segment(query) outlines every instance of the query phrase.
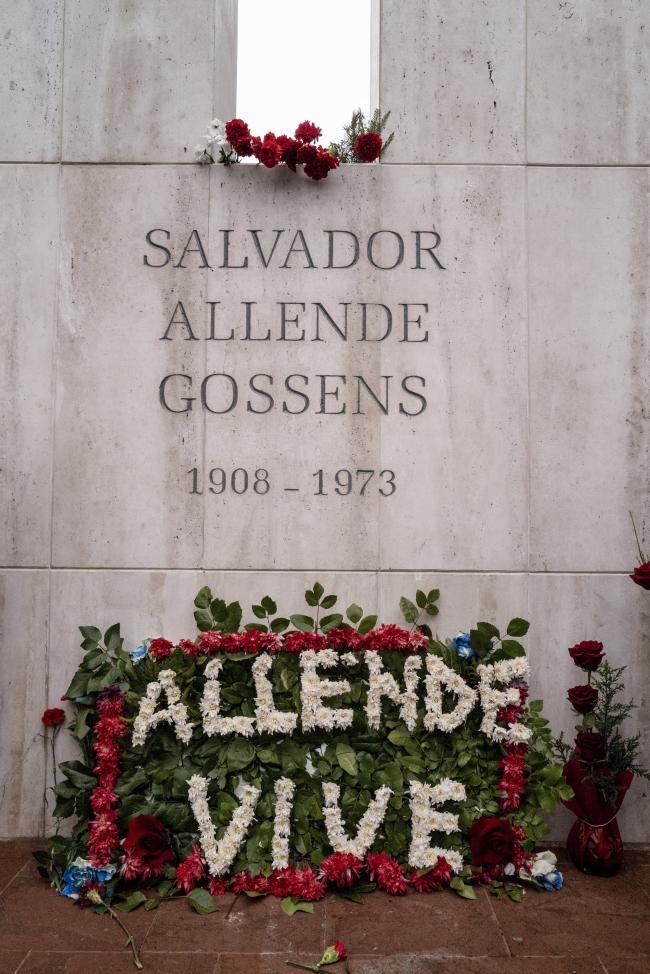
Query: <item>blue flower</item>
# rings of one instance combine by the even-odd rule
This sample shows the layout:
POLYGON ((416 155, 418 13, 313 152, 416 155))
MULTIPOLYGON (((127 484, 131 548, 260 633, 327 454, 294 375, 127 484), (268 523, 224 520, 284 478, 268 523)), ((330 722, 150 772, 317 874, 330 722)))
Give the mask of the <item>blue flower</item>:
POLYGON ((460 632, 450 643, 450 648, 455 649, 459 658, 463 660, 469 660, 474 656, 474 652, 470 644, 470 637, 469 633, 464 633, 460 632))
POLYGON ((145 639, 141 644, 129 653, 131 659, 134 664, 146 657, 151 639, 145 639))
POLYGON ((101 884, 108 882, 113 875, 114 867, 98 868, 92 866, 88 860, 77 858, 66 869, 63 876, 63 886, 60 894, 76 900, 82 888, 89 882, 101 884))
POLYGON ((559 870, 555 870, 544 875, 538 875, 536 878, 536 882, 540 885, 542 889, 549 891, 556 891, 562 889, 563 885, 563 875, 559 870))

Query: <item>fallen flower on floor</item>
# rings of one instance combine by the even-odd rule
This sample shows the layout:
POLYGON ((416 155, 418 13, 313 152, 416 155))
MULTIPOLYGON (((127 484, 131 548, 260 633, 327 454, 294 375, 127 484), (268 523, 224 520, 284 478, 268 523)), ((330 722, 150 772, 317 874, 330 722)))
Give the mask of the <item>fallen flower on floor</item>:
POLYGON ((314 965, 304 965, 286 960, 287 965, 296 968, 313 972, 318 972, 324 966, 331 965, 343 960, 347 957, 347 951, 345 945, 340 941, 336 941, 326 948, 319 962, 314 965))

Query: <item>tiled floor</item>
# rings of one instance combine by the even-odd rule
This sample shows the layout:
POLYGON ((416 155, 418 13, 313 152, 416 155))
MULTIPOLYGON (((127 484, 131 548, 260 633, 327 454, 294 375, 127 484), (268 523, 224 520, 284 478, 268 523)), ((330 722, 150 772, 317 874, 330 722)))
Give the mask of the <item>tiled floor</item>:
MULTIPOLYGON (((641 974, 650 973, 650 854, 631 850, 624 872, 609 880, 588 877, 562 862, 567 886, 561 893, 528 893, 523 904, 498 902, 481 889, 476 902, 464 902, 448 892, 392 898, 378 892, 369 896, 362 907, 331 895, 316 907, 313 915, 299 914, 287 919, 273 898, 255 900, 239 897, 229 913, 232 895, 219 898, 220 912, 203 918, 192 913, 184 900, 168 903, 149 914, 142 909, 125 917, 140 946, 145 969, 153 974, 277 974, 289 971, 285 960, 314 964, 326 944, 338 938, 348 946, 350 974, 641 974)), ((0 974, 121 974, 135 970, 119 929, 109 918, 95 916, 57 895, 39 877, 30 859, 31 842, 21 841, 0 843, 0 974)), ((345 967, 341 963, 326 970, 343 974, 345 967)))

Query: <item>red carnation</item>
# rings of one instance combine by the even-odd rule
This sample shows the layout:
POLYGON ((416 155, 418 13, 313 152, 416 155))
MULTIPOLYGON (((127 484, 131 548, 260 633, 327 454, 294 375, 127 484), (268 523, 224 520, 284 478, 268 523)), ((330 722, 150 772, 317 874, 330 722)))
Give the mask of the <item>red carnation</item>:
POLYGON ((351 887, 359 876, 363 868, 363 863, 359 858, 349 853, 334 853, 321 862, 321 870, 323 875, 328 881, 334 883, 338 888, 351 887))
POLYGON ((341 961, 345 959, 347 955, 347 951, 345 945, 340 941, 334 941, 332 946, 338 956, 338 960, 341 961))
POLYGON ((384 852, 374 853, 366 854, 366 863, 371 882, 376 882, 379 887, 392 895, 401 895, 407 893, 408 889, 403 870, 400 864, 384 852))
POLYGON ((191 853, 177 866, 175 881, 178 889, 183 889, 184 893, 189 893, 204 878, 205 872, 205 866, 199 845, 193 845, 191 853))
POLYGON ((645 562, 645 563, 635 567, 633 572, 629 577, 637 584, 646 590, 650 590, 650 562, 645 562))
POLYGON ((83 909, 91 908, 96 905, 87 895, 92 891, 103 897, 105 889, 104 884, 90 881, 84 884, 79 891, 79 897, 76 904, 83 909))
POLYGON ((453 875, 451 867, 444 857, 438 857, 435 867, 428 871, 420 875, 413 869, 410 874, 409 881, 417 892, 426 893, 435 891, 450 884, 453 875))
POLYGON ((133 856, 137 857, 142 863, 142 874, 145 879, 162 876, 165 864, 173 859, 173 853, 169 845, 164 825, 157 817, 150 815, 139 815, 131 819, 128 824, 126 836, 122 843, 124 849, 133 856))
POLYGON ((226 123, 226 136, 228 141, 239 156, 246 157, 253 155, 252 144, 252 137, 248 126, 243 120, 235 118, 226 123))
POLYGON ((285 635, 284 644, 285 651, 293 653, 299 653, 308 650, 318 651, 326 647, 326 638, 317 633, 293 631, 285 635))
POLYGON ((365 132, 356 139, 354 146, 354 152, 360 162, 369 163, 374 161, 380 156, 383 143, 382 136, 375 132, 365 132))
POLYGON ((604 657, 603 646, 602 642, 590 640, 585 640, 568 649, 568 651, 575 665, 588 672, 596 670, 604 657))
POLYGON ((230 886, 231 891, 237 894, 248 891, 265 894, 269 892, 269 880, 261 874, 254 877, 247 871, 241 871, 234 876, 231 881, 230 886))
POLYGON ((184 654, 191 657, 196 657, 199 653, 199 649, 198 645, 194 642, 188 639, 184 639, 179 642, 179 646, 184 654))
POLYGON ((340 651, 355 651, 361 648, 362 637, 356 629, 350 628, 337 627, 329 630, 326 635, 327 646, 340 651))
POLYGON ((226 883, 218 877, 211 877, 208 884, 208 892, 214 896, 225 894, 227 890, 226 883))
POLYGON ((276 653, 280 651, 282 647, 282 643, 280 637, 274 633, 263 632, 255 628, 242 632, 239 641, 239 650, 242 652, 252 653, 265 652, 276 653))
MULTIPOLYGON (((313 159, 305 163, 304 168, 305 175, 316 181, 326 178, 330 170, 338 167, 339 161, 337 157, 329 153, 327 150, 320 147, 315 147, 317 151, 317 156, 313 159)), ((301 148, 315 148, 312 146, 304 146, 301 148)))
POLYGON ((253 153, 258 160, 267 168, 272 168, 276 166, 280 160, 282 149, 278 142, 274 133, 270 132, 264 136, 263 140, 253 140, 253 153))
POLYGON ((426 645, 427 639, 425 635, 418 630, 408 631, 393 624, 385 624, 376 629, 370 630, 363 638, 363 646, 365 650, 385 651, 414 652, 426 645))
POLYGON ((298 160, 298 151, 302 143, 285 135, 281 135, 277 137, 277 142, 280 147, 281 153, 280 161, 284 163, 295 173, 298 160))
POLYGON ((495 817, 483 817, 475 821, 470 829, 469 840, 473 864, 479 866, 503 865, 511 861, 515 839, 510 822, 506 819, 495 817))
POLYGON ((567 694, 569 701, 576 711, 583 714, 589 713, 594 710, 598 699, 598 692, 596 688, 588 684, 573 687, 569 689, 567 694))
POLYGON ((173 644, 168 640, 160 637, 152 640, 149 646, 149 654, 157 661, 165 659, 171 655, 173 648, 173 644))
POLYGON ((201 652, 207 655, 211 655, 220 650, 222 646, 223 636, 220 631, 212 630, 214 631, 201 632, 198 638, 198 642, 201 652))
POLYGON ((223 636, 221 642, 221 649, 227 653, 237 653, 241 651, 241 637, 239 633, 228 633, 223 636))
POLYGON ((45 710, 41 718, 42 722, 45 726, 52 726, 56 727, 61 725, 65 720, 65 713, 63 709, 59 708, 50 708, 45 710))
POLYGON ((295 131, 295 138, 300 141, 306 143, 310 143, 316 141, 322 134, 322 130, 315 124, 309 121, 304 121, 299 124, 295 131))

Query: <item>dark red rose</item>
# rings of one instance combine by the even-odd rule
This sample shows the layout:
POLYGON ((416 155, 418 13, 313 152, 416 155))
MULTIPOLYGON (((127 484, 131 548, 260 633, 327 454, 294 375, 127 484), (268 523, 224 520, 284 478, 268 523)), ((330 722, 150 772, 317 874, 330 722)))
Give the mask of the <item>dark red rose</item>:
POLYGON ((587 640, 581 642, 570 648, 568 651, 575 665, 587 671, 595 671, 604 657, 603 644, 599 641, 587 640))
POLYGON ((633 572, 629 577, 637 584, 646 590, 650 590, 650 562, 647 562, 636 567, 633 572))
POLYGON ((42 723, 46 726, 60 726, 65 720, 65 712, 60 708, 51 708, 45 710, 42 716, 42 723))
POLYGON ((149 646, 148 652, 157 661, 167 658, 171 655, 173 648, 172 642, 161 637, 159 637, 152 640, 149 646))
POLYGON ((322 134, 322 130, 312 122, 308 121, 304 121, 295 129, 295 138, 300 141, 306 143, 310 143, 316 141, 322 134))
POLYGON ((473 864, 479 866, 501 865, 510 862, 512 858, 515 839, 510 822, 506 819, 495 817, 484 817, 475 821, 470 829, 469 840, 473 864))
POLYGON ((569 701, 577 712, 585 714, 591 712, 595 708, 598 697, 598 692, 596 688, 588 684, 586 685, 580 685, 569 689, 567 694, 569 701))
POLYGON ((157 817, 149 815, 141 815, 133 818, 128 822, 127 834, 122 843, 127 852, 141 860, 144 869, 152 874, 161 873, 165 864, 173 859, 173 853, 169 845, 165 829, 161 821, 157 817))
POLYGON ((360 162, 369 163, 375 161, 380 155, 383 143, 382 136, 375 132, 365 132, 356 139, 354 146, 354 152, 360 162))
POLYGON ((576 735, 575 752, 579 759, 589 764, 601 762, 607 759, 607 740, 603 735, 597 732, 580 732, 576 735))
POLYGON ((274 133, 270 132, 264 136, 263 140, 253 140, 253 154, 262 164, 268 168, 272 168, 276 166, 280 160, 282 150, 274 133))
POLYGON ((251 156, 253 154, 251 133, 248 126, 243 120, 235 118, 226 123, 226 136, 230 144, 238 154, 243 157, 251 156))

